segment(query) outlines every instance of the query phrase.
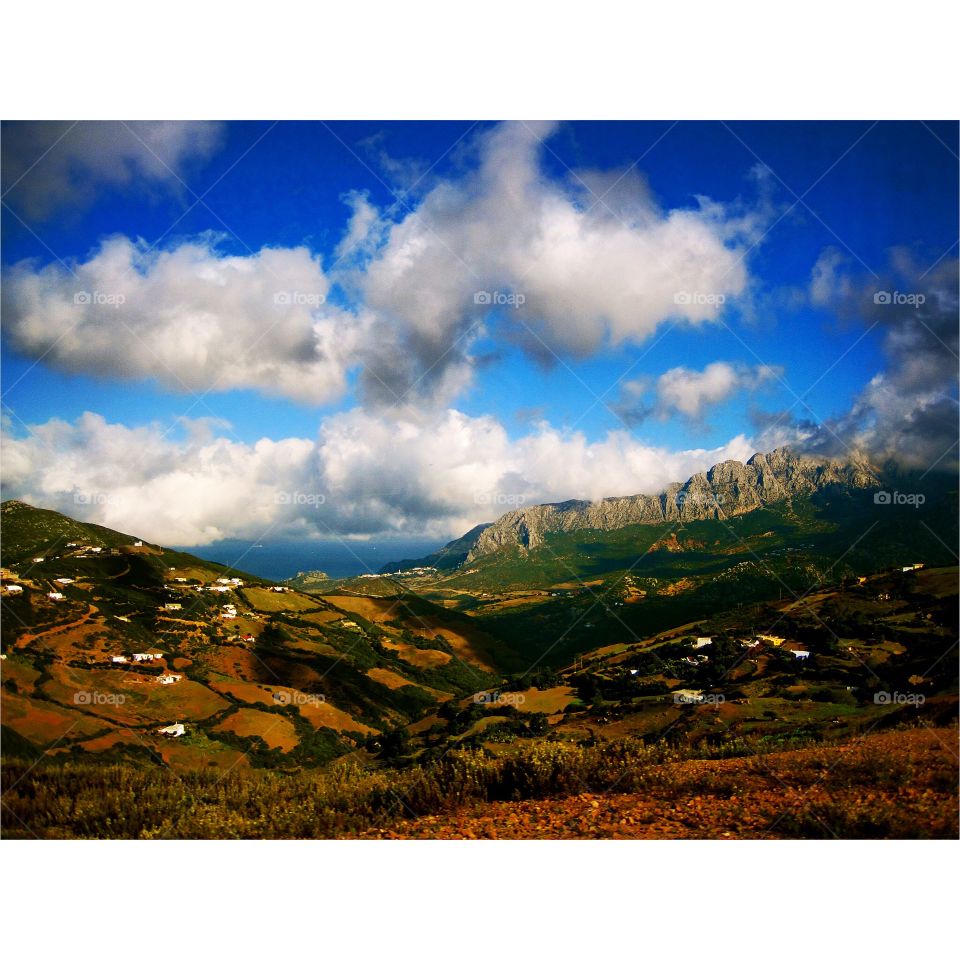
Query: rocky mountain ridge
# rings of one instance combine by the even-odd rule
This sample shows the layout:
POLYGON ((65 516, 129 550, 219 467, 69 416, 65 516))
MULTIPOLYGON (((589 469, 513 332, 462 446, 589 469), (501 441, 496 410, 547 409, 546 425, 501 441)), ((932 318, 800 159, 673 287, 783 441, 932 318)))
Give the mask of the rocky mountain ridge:
MULTIPOLYGON (((591 529, 609 531, 636 524, 723 518, 738 515, 798 496, 808 496, 833 486, 866 489, 880 486, 877 470, 865 459, 852 458, 846 461, 818 458, 796 453, 787 448, 779 448, 765 454, 757 453, 745 463, 731 460, 722 462, 681 482, 671 484, 660 494, 606 498, 598 501, 570 501, 521 508, 505 514, 493 523, 475 532, 473 544, 465 556, 465 563, 508 547, 518 547, 525 551, 540 546, 547 534, 591 529)), ((462 545, 467 536, 455 542, 462 545)))

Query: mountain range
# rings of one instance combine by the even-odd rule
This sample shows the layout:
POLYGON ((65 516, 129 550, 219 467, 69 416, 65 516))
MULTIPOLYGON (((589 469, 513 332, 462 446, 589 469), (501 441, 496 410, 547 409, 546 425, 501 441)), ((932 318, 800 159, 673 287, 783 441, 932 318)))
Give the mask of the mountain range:
POLYGON ((861 491, 881 487, 881 470, 862 457, 843 461, 799 454, 785 447, 766 454, 757 453, 745 463, 727 460, 682 482, 673 483, 659 494, 605 498, 597 501, 574 500, 526 507, 506 513, 493 523, 481 524, 427 557, 385 565, 380 571, 386 573, 418 566, 432 566, 445 571, 512 546, 528 552, 544 544, 547 535, 589 530, 613 532, 633 525, 729 518, 792 499, 836 489, 861 491))

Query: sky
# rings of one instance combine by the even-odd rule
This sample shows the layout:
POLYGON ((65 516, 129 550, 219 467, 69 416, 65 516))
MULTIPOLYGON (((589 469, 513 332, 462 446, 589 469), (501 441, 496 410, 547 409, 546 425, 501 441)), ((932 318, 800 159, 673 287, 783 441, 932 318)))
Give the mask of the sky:
POLYGON ((516 506, 652 492, 719 462, 788 444, 826 457, 861 455, 935 469, 955 469, 957 432, 957 124, 944 122, 210 122, 6 122, 2 139, 3 494, 165 543, 198 546, 226 539, 451 538, 516 506))

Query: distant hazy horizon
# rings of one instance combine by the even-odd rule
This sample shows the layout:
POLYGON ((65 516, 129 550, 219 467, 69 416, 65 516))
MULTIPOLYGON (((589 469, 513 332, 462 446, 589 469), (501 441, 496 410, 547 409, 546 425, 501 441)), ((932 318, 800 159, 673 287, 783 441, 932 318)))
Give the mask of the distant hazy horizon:
POLYGON ((313 541, 296 541, 286 540, 261 542, 262 546, 253 546, 258 541, 225 539, 203 546, 179 546, 175 548, 195 555, 203 559, 215 561, 269 579, 287 579, 302 571, 321 570, 334 578, 347 577, 377 571, 388 562, 420 557, 438 549, 446 541, 418 539, 384 539, 361 541, 335 540, 313 541))

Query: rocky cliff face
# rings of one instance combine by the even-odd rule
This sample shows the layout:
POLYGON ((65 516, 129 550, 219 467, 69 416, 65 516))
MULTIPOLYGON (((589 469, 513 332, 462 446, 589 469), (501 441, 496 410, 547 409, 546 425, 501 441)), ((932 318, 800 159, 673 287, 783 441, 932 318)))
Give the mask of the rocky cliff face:
POLYGON ((593 529, 608 531, 635 524, 730 517, 797 496, 807 496, 834 485, 863 489, 880 485, 875 471, 865 460, 835 461, 799 455, 783 447, 766 454, 756 454, 746 463, 726 461, 681 483, 672 484, 661 494, 610 498, 595 502, 579 501, 539 505, 510 512, 481 531, 467 557, 468 561, 510 546, 532 549, 540 545, 548 533, 593 529))

